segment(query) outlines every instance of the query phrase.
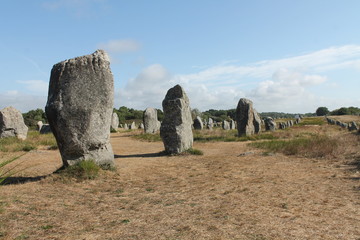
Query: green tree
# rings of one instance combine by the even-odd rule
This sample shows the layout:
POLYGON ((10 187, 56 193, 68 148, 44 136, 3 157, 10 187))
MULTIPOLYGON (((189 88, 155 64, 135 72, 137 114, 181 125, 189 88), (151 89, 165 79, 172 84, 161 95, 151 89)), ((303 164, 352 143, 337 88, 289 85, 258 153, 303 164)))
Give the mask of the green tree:
POLYGON ((40 121, 44 122, 45 124, 47 121, 46 115, 45 112, 41 109, 39 108, 35 110, 31 110, 28 112, 23 114, 24 121, 27 126, 33 128, 37 126, 37 122, 40 121))
POLYGON ((319 107, 316 111, 316 115, 319 116, 324 116, 330 113, 327 107, 319 107))

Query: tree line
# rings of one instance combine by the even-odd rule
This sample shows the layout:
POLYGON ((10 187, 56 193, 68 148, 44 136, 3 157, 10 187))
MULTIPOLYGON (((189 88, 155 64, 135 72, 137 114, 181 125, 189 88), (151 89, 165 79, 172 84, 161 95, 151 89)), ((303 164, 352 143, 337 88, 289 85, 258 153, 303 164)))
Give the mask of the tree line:
MULTIPOLYGON (((192 110, 192 115, 193 119, 199 116, 206 120, 211 118, 215 121, 219 122, 225 120, 235 119, 236 109, 220 110, 210 109, 206 111, 202 112, 196 108, 192 110)), ((315 113, 310 113, 300 114, 307 117, 312 116, 337 115, 360 115, 360 108, 354 107, 343 107, 330 111, 325 107, 319 107, 315 113)), ((142 120, 143 116, 143 110, 138 110, 122 106, 117 109, 115 108, 112 110, 118 115, 120 123, 123 123, 138 120, 142 120)), ((26 125, 30 127, 36 127, 38 121, 47 122, 46 114, 43 109, 37 108, 39 109, 31 110, 27 113, 23 113, 24 120, 26 125)), ((259 114, 261 117, 284 118, 294 118, 296 114, 287 113, 279 112, 263 112, 259 114)), ((162 121, 164 116, 163 111, 157 108, 158 117, 159 121, 162 121)))

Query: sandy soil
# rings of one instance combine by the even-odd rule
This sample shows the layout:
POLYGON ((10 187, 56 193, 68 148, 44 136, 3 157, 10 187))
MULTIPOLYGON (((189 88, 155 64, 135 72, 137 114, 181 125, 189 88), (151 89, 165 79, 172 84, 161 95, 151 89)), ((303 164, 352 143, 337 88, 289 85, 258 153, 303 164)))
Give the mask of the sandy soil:
POLYGON ((129 137, 129 133, 115 133, 111 139, 114 150, 117 169, 115 172, 106 172, 97 179, 83 182, 64 182, 50 174, 62 165, 58 151, 39 150, 28 153, 21 158, 26 166, 33 166, 22 173, 23 178, 34 181, 21 184, 5 185, 0 188, 0 239, 170 239, 237 239, 252 240, 285 239, 333 239, 360 240, 360 182, 359 165, 351 164, 359 161, 358 154, 351 159, 311 159, 274 154, 266 155, 259 150, 250 148, 245 142, 230 142, 196 143, 194 147, 204 152, 203 156, 157 156, 164 149, 161 142, 152 143, 139 141, 129 137))

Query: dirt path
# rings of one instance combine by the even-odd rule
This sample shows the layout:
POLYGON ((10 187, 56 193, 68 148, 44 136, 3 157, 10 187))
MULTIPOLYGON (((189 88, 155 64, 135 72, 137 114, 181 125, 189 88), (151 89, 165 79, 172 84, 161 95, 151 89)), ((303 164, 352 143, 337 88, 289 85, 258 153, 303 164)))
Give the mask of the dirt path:
MULTIPOLYGON (((242 239, 247 240, 284 239, 360 239, 360 195, 358 173, 348 170, 352 167, 338 161, 287 157, 280 154, 265 157, 259 150, 251 149, 243 142, 196 143, 194 147, 203 151, 204 156, 157 156, 164 149, 161 142, 152 143, 139 141, 129 137, 129 133, 112 134, 112 143, 116 159, 117 171, 108 173, 98 179, 84 182, 64 182, 48 177, 39 181, 1 187, 0 234, 5 239, 242 239)), ((30 164, 40 164, 25 174, 32 177, 49 174, 62 164, 57 151, 34 151, 22 157, 30 164)))

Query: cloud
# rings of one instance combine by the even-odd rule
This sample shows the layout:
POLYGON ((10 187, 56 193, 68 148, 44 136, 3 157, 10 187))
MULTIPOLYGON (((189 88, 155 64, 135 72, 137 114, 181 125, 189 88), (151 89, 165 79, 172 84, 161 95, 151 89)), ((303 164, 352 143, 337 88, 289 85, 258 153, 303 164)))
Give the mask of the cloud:
POLYGON ((23 113, 27 112, 31 110, 39 108, 44 109, 46 104, 47 98, 46 96, 38 96, 25 93, 17 91, 8 91, 6 92, 0 93, 0 109, 2 109, 8 106, 12 106, 17 109, 21 111, 23 113))
POLYGON ((155 107, 160 108, 163 99, 165 95, 167 90, 171 87, 173 83, 171 74, 162 65, 158 64, 154 64, 149 66, 144 69, 134 78, 129 80, 124 88, 117 92, 115 96, 115 106, 131 106, 138 109, 144 109, 147 107, 155 107))
MULTIPOLYGON (((120 90, 119 101, 124 105, 144 110, 147 106, 159 107, 168 89, 176 84, 182 84, 190 99, 191 106, 201 110, 214 109, 226 109, 235 108, 239 99, 243 97, 248 97, 253 101, 258 111, 266 111, 311 112, 320 104, 327 106, 330 102, 340 104, 348 104, 352 102, 345 99, 337 99, 337 101, 324 97, 321 93, 312 90, 317 87, 328 87, 329 72, 341 69, 359 69, 360 46, 354 45, 349 45, 338 47, 334 47, 296 56, 279 59, 261 61, 245 65, 238 65, 233 61, 220 64, 189 74, 169 74, 165 67, 159 64, 152 65, 145 69, 136 77, 128 81, 126 87, 120 90)), ((330 83, 334 84, 334 78, 330 83)), ((359 102, 354 100, 353 104, 359 102)))
POLYGON ((117 53, 134 52, 139 50, 140 49, 140 45, 137 41, 129 39, 120 39, 116 40, 111 40, 105 43, 102 43, 98 44, 98 48, 103 49, 109 52, 114 54, 117 53))
POLYGON ((47 82, 40 80, 29 80, 25 81, 16 81, 19 83, 25 84, 26 89, 28 89, 30 91, 34 92, 47 94, 48 90, 48 82, 46 81, 47 82))

